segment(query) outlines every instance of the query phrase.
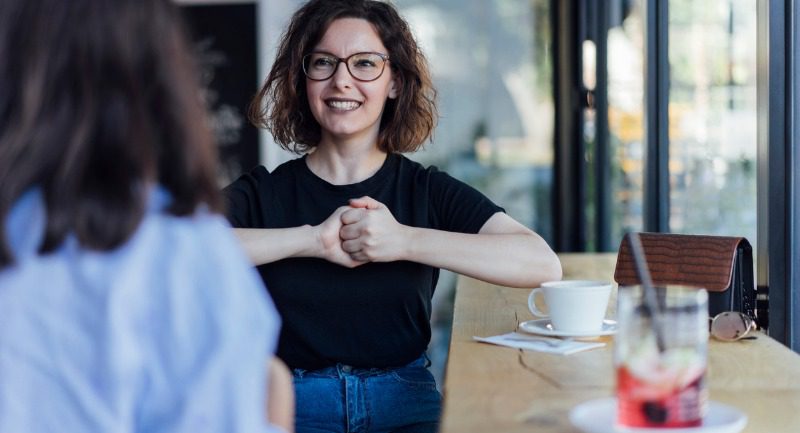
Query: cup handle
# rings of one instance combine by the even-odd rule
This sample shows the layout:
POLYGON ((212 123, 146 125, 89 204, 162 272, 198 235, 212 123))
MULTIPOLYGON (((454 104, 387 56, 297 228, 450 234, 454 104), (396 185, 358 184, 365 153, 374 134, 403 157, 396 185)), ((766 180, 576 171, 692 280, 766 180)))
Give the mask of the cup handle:
POLYGON ((543 312, 536 307, 535 297, 537 293, 542 291, 542 288, 534 288, 529 295, 528 300, 528 306, 531 313, 535 316, 545 318, 549 317, 549 315, 543 312))

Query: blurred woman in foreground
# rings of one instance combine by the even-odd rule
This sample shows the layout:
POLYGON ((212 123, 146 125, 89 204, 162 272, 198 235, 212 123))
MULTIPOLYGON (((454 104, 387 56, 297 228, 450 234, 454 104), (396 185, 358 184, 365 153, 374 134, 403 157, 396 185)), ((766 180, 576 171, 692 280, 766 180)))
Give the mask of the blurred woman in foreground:
POLYGON ((66 431, 71 432, 240 432, 273 431, 292 428, 293 397, 288 372, 271 361, 280 321, 261 281, 240 250, 220 212, 220 199, 215 180, 216 157, 176 7, 166 0, 3 0, 0 4, 0 316, 0 432, 66 431))

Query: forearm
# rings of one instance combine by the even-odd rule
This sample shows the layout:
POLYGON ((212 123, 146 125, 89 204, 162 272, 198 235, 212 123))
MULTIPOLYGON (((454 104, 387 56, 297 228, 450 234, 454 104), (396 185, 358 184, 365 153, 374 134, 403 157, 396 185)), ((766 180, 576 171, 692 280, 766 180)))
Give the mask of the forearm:
POLYGON ((542 281, 559 280, 562 275, 561 265, 556 255, 541 237, 534 233, 466 234, 405 226, 407 239, 405 259, 445 269, 495 284, 512 287, 537 287, 542 281))
POLYGON ((253 264, 257 266, 290 257, 313 256, 318 244, 318 239, 312 226, 305 225, 299 227, 279 229, 264 229, 238 228, 234 229, 234 233, 253 264))
POLYGON ((280 427, 287 432, 294 432, 295 416, 295 398, 292 374, 286 365, 276 357, 273 357, 269 364, 268 371, 267 414, 267 418, 270 423, 280 427))

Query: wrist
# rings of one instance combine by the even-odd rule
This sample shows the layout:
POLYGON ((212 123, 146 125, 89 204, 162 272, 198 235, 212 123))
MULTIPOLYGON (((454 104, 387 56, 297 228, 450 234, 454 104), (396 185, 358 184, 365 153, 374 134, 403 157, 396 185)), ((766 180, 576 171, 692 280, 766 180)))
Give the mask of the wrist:
POLYGON ((300 232, 300 238, 304 240, 302 243, 302 247, 300 251, 299 257, 312 257, 319 258, 324 256, 324 245, 322 231, 320 225, 314 226, 306 224, 299 227, 298 228, 300 232))
POLYGON ((415 248, 417 244, 419 229, 411 226, 401 225, 401 244, 400 253, 401 257, 397 260, 412 260, 415 255, 415 248))

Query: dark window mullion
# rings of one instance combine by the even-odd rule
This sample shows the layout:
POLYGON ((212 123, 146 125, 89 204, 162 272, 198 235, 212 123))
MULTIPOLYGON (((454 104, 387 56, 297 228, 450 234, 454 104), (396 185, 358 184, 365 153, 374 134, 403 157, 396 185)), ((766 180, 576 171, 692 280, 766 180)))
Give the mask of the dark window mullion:
POLYGON ((581 44, 585 36, 585 28, 582 17, 585 10, 585 0, 551 0, 554 34, 554 58, 555 144, 553 211, 554 247, 557 252, 575 252, 586 251, 585 193, 585 182, 583 130, 584 125, 581 72, 582 74, 581 44))
POLYGON ((669 232, 669 175, 668 166, 669 156, 668 117, 669 99, 668 16, 668 0, 646 0, 646 17, 645 34, 646 42, 645 63, 645 100, 646 112, 645 117, 646 143, 643 198, 644 204, 644 230, 654 232, 669 232))
POLYGON ((609 2, 598 2, 596 8, 597 14, 594 28, 596 33, 594 37, 596 48, 596 82, 594 94, 596 131, 595 136, 595 189, 596 211, 596 251, 611 251, 618 246, 611 243, 611 202, 610 198, 611 188, 611 166, 608 106, 608 50, 609 2))
POLYGON ((766 235, 766 239, 759 239, 759 290, 764 290, 763 283, 767 281, 769 300, 769 334, 796 351, 800 351, 800 276, 798 270, 800 263, 800 250, 797 238, 800 234, 800 224, 797 194, 800 189, 800 183, 798 179, 800 158, 794 144, 800 135, 800 103, 797 99, 800 80, 800 57, 795 54, 800 41, 797 27, 800 23, 800 12, 794 2, 782 0, 769 0, 766 13, 768 46, 761 44, 760 49, 768 48, 767 71, 768 115, 766 141, 766 161, 760 159, 759 168, 766 168, 766 173, 759 174, 759 182, 767 182, 767 203, 760 203, 759 224, 759 237, 766 235))

